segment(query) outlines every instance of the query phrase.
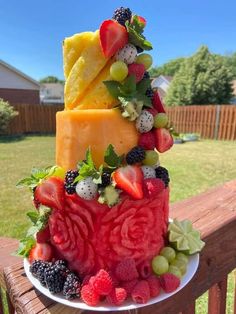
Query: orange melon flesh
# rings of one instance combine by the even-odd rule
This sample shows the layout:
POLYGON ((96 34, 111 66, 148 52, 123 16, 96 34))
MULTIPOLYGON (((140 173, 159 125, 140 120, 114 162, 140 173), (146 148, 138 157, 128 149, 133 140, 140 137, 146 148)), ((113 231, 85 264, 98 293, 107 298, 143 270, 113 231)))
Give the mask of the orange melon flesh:
POLYGON ((118 154, 125 154, 138 143, 138 133, 133 122, 124 119, 118 109, 106 109, 102 110, 98 109, 89 109, 85 110, 69 110, 57 112, 56 119, 56 164, 67 170, 76 168, 78 161, 82 161, 85 157, 86 150, 90 147, 95 165, 99 166, 104 163, 104 153, 108 145, 112 144, 118 154))

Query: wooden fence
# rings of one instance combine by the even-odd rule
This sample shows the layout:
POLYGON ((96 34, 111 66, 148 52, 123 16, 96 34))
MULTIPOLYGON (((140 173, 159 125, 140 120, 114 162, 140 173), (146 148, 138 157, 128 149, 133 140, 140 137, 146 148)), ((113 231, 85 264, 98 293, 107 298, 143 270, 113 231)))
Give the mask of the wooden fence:
MULTIPOLYGON (((181 133, 199 133, 203 139, 204 138, 226 140, 236 140, 236 106, 230 105, 213 105, 201 106, 191 106, 171 107, 167 108, 167 112, 177 131, 181 133)), ((57 111, 63 110, 63 106, 59 105, 36 105, 32 106, 28 105, 15 105, 16 110, 18 110, 19 114, 12 122, 8 130, 8 134, 46 133, 55 133, 55 116, 57 111)))

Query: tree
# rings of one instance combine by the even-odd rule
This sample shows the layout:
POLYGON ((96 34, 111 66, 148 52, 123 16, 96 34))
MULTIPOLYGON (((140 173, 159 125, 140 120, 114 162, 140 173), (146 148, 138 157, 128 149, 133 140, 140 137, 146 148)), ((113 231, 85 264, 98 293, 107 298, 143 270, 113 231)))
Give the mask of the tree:
POLYGON ((231 71, 233 75, 234 79, 236 79, 236 52, 230 55, 224 56, 224 61, 226 66, 230 69, 231 69, 231 71))
POLYGON ((179 58, 172 60, 168 62, 161 66, 152 68, 150 71, 150 75, 153 77, 163 75, 174 76, 177 71, 178 71, 180 67, 183 63, 185 59, 186 58, 179 58))
POLYGON ((52 76, 48 76, 44 78, 43 78, 38 82, 43 83, 64 83, 64 81, 57 78, 58 77, 52 76))
POLYGON ((18 115, 18 112, 14 110, 14 108, 6 101, 0 98, 0 132, 1 136, 6 130, 8 126, 10 121, 16 116, 18 115))
POLYGON ((165 100, 166 105, 170 106, 177 105, 181 106, 186 105, 203 104, 219 104, 228 103, 232 97, 232 80, 233 76, 229 69, 225 66, 224 61, 221 56, 211 54, 206 46, 202 46, 195 55, 185 60, 178 71, 175 75, 168 90, 165 100))

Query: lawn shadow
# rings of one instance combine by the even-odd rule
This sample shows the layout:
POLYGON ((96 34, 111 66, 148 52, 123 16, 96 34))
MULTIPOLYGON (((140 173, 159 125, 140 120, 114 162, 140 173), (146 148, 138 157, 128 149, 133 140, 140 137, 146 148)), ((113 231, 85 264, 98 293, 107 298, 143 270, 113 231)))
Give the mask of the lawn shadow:
POLYGON ((7 143, 18 142, 24 140, 26 136, 24 135, 0 135, 0 143, 7 143))

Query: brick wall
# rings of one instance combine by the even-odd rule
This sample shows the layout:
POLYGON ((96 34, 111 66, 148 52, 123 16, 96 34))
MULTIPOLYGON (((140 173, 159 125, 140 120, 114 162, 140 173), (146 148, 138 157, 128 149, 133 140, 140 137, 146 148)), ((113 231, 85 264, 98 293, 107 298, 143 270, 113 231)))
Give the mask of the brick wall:
POLYGON ((39 90, 35 90, 17 89, 12 89, 0 88, 0 98, 2 98, 5 100, 9 101, 9 103, 13 105, 16 104, 38 104, 40 103, 39 90))

